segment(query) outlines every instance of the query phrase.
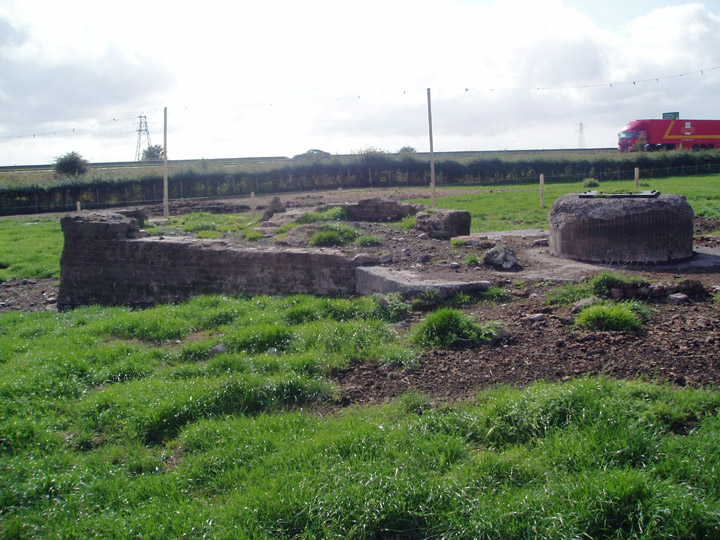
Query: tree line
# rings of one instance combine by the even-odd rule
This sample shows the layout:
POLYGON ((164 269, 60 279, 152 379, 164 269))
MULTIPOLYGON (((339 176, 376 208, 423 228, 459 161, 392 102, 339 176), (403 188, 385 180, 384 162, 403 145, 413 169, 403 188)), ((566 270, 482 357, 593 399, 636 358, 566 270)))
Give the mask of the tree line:
MULTIPOLYGON (((255 172, 240 171, 236 172, 205 170, 201 167, 174 173, 169 177, 169 195, 171 199, 241 196, 248 196, 252 193, 263 194, 347 188, 422 186, 430 185, 428 156, 410 153, 366 152, 346 161, 330 156, 288 160, 288 164, 272 170, 255 172)), ((436 162, 436 184, 441 185, 496 185, 534 182, 544 173, 546 182, 575 182, 591 177, 601 181, 633 178, 635 166, 641 168, 643 178, 712 173, 720 171, 720 151, 692 152, 671 152, 629 154, 621 159, 605 157, 575 159, 570 157, 550 159, 540 156, 535 159, 475 159, 465 162, 449 159, 436 162)), ((82 172, 67 172, 63 184, 49 187, 39 185, 20 188, 0 188, 0 215, 6 215, 73 210, 79 201, 84 208, 102 208, 131 204, 155 203, 162 200, 162 174, 155 173, 136 179, 107 179, 87 180, 85 167, 82 172)))

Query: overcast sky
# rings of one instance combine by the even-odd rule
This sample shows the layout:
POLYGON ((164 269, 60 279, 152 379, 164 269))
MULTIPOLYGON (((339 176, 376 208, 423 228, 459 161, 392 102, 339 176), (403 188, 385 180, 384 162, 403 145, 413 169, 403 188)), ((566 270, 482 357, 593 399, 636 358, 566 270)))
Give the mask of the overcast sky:
POLYGON ((582 122, 585 147, 615 147, 618 132, 629 120, 661 117, 663 112, 680 112, 682 118, 720 118, 720 1, 626 0, 326 0, 152 1, 0 0, 0 165, 48 163, 73 150, 92 162, 134 160, 140 116, 146 115, 153 145, 163 143, 163 108, 168 107, 168 157, 174 159, 269 156, 291 156, 315 148, 343 155, 372 147, 395 152, 405 145, 428 151, 427 88, 431 88, 435 151, 565 148, 578 148, 582 122))

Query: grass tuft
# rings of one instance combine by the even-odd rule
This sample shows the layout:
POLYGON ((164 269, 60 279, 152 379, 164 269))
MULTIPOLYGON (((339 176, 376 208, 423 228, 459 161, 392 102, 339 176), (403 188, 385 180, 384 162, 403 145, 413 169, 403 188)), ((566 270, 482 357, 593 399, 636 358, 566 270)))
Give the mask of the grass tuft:
POLYGON ((575 324, 580 327, 592 330, 611 331, 620 331, 637 332, 643 329, 643 322, 636 312, 626 303, 615 303, 611 304, 596 304, 583 309, 576 318, 575 324))
POLYGON ((415 343, 425 347, 447 348, 468 347, 491 342, 499 329, 499 323, 490 323, 482 327, 473 321, 473 319, 461 312, 451 308, 441 308, 429 315, 413 329, 412 338, 415 343))
POLYGON ((373 235, 361 235, 354 241, 357 245, 369 247, 378 246, 382 245, 383 241, 379 236, 373 235))

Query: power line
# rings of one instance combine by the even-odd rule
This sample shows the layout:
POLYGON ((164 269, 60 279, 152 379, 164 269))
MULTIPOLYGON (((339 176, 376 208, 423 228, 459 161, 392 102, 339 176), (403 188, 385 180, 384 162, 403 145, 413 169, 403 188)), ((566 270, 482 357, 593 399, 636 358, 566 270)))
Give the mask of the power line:
MULTIPOLYGON (((500 92, 521 92, 575 90, 606 87, 611 88, 625 86, 636 86, 652 82, 659 83, 667 80, 691 76, 704 75, 712 71, 719 70, 720 66, 714 66, 706 68, 675 74, 639 79, 598 83, 557 86, 496 87, 489 87, 439 88, 437 90, 469 93, 481 91, 500 92)), ((30 129, 23 134, 9 135, 0 135, 0 140, 25 139, 72 134, 85 130, 94 130, 99 127, 144 117, 144 115, 135 115, 130 117, 115 117, 110 120, 60 129, 50 130, 44 127, 36 132, 30 129)), ((401 95, 407 97, 415 93, 407 89, 391 92, 386 91, 374 93, 361 92, 355 93, 349 93, 342 96, 309 99, 304 101, 312 102, 349 100, 358 101, 366 97, 394 95, 401 95)), ((271 106, 279 100, 272 102, 259 102, 237 103, 231 105, 236 107, 251 108, 271 106)), ((122 133, 138 133, 138 139, 142 134, 139 126, 137 130, 129 131, 122 133)), ((186 110, 195 106, 180 106, 178 108, 186 110)), ((147 119, 143 127, 147 129, 147 119)), ((287 96, 286 100, 293 99, 287 96)))

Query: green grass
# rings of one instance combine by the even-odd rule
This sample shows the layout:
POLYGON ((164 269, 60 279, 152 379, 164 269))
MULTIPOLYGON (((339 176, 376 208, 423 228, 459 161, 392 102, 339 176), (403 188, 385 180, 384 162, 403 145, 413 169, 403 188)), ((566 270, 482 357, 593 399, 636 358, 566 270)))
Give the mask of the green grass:
POLYGON ((603 271, 586 281, 563 284, 548 292, 546 296, 546 302, 551 305, 570 305, 579 300, 596 296, 602 298, 612 298, 612 289, 616 288, 621 289, 628 285, 635 283, 642 282, 642 279, 631 276, 627 276, 617 272, 603 271))
POLYGON ((368 247, 378 246, 382 245, 383 241, 379 236, 366 234, 365 235, 361 235, 354 241, 358 245, 368 247))
MULTIPOLYGON (((132 316, 131 310, 89 308, 62 315, 39 314, 3 316, 2 336, 16 345, 16 356, 4 364, 0 388, 0 534, 3 538, 94 537, 101 531, 104 538, 150 537, 273 538, 639 538, 711 538, 719 535, 720 483, 715 472, 720 465, 720 393, 698 390, 679 390, 638 382, 581 379, 562 385, 537 383, 525 389, 499 388, 482 392, 465 404, 441 405, 414 391, 384 406, 353 408, 323 416, 300 409, 332 391, 327 382, 293 354, 249 357, 228 353, 204 361, 183 361, 172 345, 156 346, 110 341, 114 318, 132 316), (133 357, 146 369, 127 381, 94 376, 133 357), (59 342, 51 355, 46 349, 48 340, 59 342), (37 335, 32 343, 15 336, 37 335)), ((168 310, 198 326, 209 325, 202 312, 212 311, 221 327, 233 328, 259 316, 285 318, 290 309, 323 304, 312 298, 234 300, 209 296, 168 310)), ((366 309, 346 303, 336 313, 364 313, 366 309)))
POLYGON ((296 221, 301 224, 307 224, 322 221, 348 221, 348 211, 341 207, 326 207, 304 214, 296 221))
POLYGON ((321 225, 321 229, 313 234, 309 241, 310 245, 319 247, 326 246, 338 246, 347 244, 352 242, 362 235, 360 229, 343 223, 335 222, 326 222, 321 225))
POLYGON ((592 330, 638 332, 644 327, 639 317, 635 314, 631 308, 621 303, 616 304, 609 304, 593 305, 586 308, 581 311, 576 318, 575 323, 578 327, 582 327, 592 330))
POLYGON ((146 225, 146 229, 154 235, 185 235, 190 234, 203 238, 217 238, 224 235, 235 236, 239 238, 255 237, 257 239, 258 231, 252 231, 253 227, 257 225, 258 220, 250 214, 216 214, 205 212, 195 212, 170 218, 165 224, 156 224, 150 223, 146 225))
MULTIPOLYGON (((393 324, 408 317, 408 306, 397 296, 331 300, 300 295, 285 298, 204 296, 181 304, 142 309, 88 307, 62 313, 0 313, 0 538, 200 538, 233 539, 350 538, 557 538, 703 539, 720 537, 720 392, 680 389, 640 382, 581 379, 564 384, 537 383, 521 390, 501 387, 485 391, 466 403, 441 404, 415 391, 384 405, 336 408, 342 396, 328 375, 362 361, 413 367, 419 356, 409 338, 416 332, 430 337, 422 346, 474 343, 482 327, 461 313, 436 315, 402 335, 393 324)), ((16 218, 0 220, 2 263, 18 277, 56 276, 62 242, 58 221, 41 219, 36 225, 16 218)), ((231 223, 220 218, 213 233, 228 227, 242 234, 251 219, 231 223)), ((625 304, 640 320, 651 315, 643 303, 625 304)), ((561 296, 564 303, 579 292, 567 290, 561 296)), ((578 287, 593 294, 591 281, 578 287)), ((216 217, 198 216, 197 224, 216 217)), ((182 221, 169 225, 180 232, 182 221)))
MULTIPOLYGON (((437 207, 469 210, 472 218, 471 232, 484 232, 532 228, 548 228, 548 212, 553 202, 562 195, 568 193, 579 193, 587 190, 580 181, 573 183, 545 183, 545 208, 539 208, 539 183, 502 186, 479 190, 475 193, 459 195, 453 195, 453 188, 440 190, 437 207)), ((671 193, 685 195, 696 216, 703 216, 716 219, 720 218, 720 185, 716 176, 690 176, 643 180, 643 189, 655 189, 663 193, 671 193)), ((602 181, 601 190, 607 192, 617 191, 625 192, 634 190, 634 181, 602 181)), ((418 199, 414 200, 430 206, 430 199, 418 199)))
POLYGON ((55 218, 5 218, 0 220, 0 281, 8 281, 11 277, 24 278, 44 278, 49 277, 60 278, 60 256, 62 251, 63 239, 59 219, 55 218))
MULTIPOLYGON (((66 538, 142 536, 148 538, 430 538, 710 538, 719 535, 720 393, 600 379, 579 379, 563 385, 538 383, 525 389, 495 388, 461 404, 440 404, 415 391, 382 406, 354 407, 327 414, 313 412, 333 405, 337 392, 327 374, 361 360, 412 365, 415 353, 386 323, 407 317, 407 306, 396 296, 336 300, 299 295, 285 298, 204 296, 181 304, 142 309, 88 307, 65 313, 0 313, 0 536, 4 538, 66 538)), ((461 340, 477 338, 479 326, 458 312, 439 311, 431 315, 445 320, 417 326, 436 338, 462 334, 461 340)))
POLYGON ((485 343, 490 343, 493 339, 500 327, 499 323, 490 323, 483 326, 478 325, 472 318, 457 310, 450 308, 440 308, 430 314, 413 328, 412 339, 418 344, 427 348, 449 348, 470 347, 485 343))

